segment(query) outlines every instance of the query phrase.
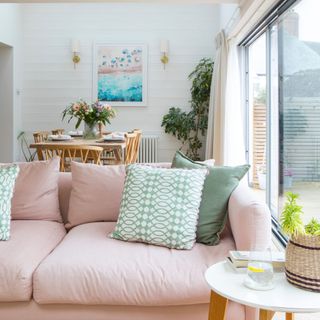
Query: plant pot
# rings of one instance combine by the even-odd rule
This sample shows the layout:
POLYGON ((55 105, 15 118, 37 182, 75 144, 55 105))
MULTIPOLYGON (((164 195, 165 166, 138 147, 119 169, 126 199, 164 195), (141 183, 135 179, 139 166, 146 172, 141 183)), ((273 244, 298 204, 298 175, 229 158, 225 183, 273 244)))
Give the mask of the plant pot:
POLYGON ((286 254, 285 271, 288 282, 302 289, 311 291, 320 292, 320 267, 319 269, 320 261, 320 236, 304 235, 298 235, 289 240, 286 250, 286 254))
POLYGON ((258 172, 257 176, 258 175, 259 188, 263 190, 267 189, 266 188, 266 175, 267 174, 263 173, 258 172))
POLYGON ((97 123, 91 124, 85 123, 84 126, 83 138, 86 139, 96 139, 98 134, 97 125, 97 123))
POLYGON ((286 188, 292 188, 293 177, 291 176, 284 176, 283 183, 283 187, 286 188))

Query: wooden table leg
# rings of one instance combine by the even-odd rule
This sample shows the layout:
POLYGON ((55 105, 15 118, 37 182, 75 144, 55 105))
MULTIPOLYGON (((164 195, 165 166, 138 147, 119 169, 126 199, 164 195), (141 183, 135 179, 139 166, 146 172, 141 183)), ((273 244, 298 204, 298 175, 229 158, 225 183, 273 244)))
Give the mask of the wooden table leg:
POLYGON ((275 313, 275 312, 267 310, 260 309, 259 320, 271 320, 273 317, 275 313))
POLYGON ((209 315, 208 320, 225 320, 226 318, 226 310, 228 302, 228 300, 213 291, 211 291, 210 305, 209 308, 209 315))
POLYGON ((42 149, 39 147, 36 148, 38 159, 40 161, 44 160, 43 153, 42 154, 42 149))
POLYGON ((115 164, 120 164, 122 163, 122 159, 121 150, 122 149, 116 148, 113 150, 115 157, 117 163, 115 164))
POLYGON ((294 320, 294 314, 292 313, 286 313, 286 320, 294 320))

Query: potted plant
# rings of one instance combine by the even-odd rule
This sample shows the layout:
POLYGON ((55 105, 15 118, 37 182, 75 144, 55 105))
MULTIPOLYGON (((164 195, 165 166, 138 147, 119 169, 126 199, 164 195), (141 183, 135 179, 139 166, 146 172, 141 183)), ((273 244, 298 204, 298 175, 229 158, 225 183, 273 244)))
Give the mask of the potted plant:
POLYGON ((30 162, 34 161, 35 158, 37 153, 34 151, 32 152, 29 146, 28 140, 27 139, 26 134, 23 130, 22 133, 21 131, 17 137, 18 142, 19 140, 21 151, 26 162, 30 162))
POLYGON ((286 188, 290 188, 292 187, 293 177, 293 173, 292 169, 288 168, 286 169, 284 169, 283 174, 283 187, 286 188))
POLYGON ((285 269, 287 280, 294 285, 304 289, 320 292, 320 222, 314 218, 305 226, 302 220, 303 213, 302 208, 297 202, 298 195, 291 192, 286 192, 287 201, 281 214, 280 221, 283 232, 290 237, 286 250, 286 256, 285 269))
POLYGON ((161 126, 165 128, 165 132, 171 134, 181 141, 180 151, 184 147, 186 147, 186 155, 195 160, 200 160, 199 150, 201 149, 203 140, 206 134, 208 122, 208 113, 213 69, 213 60, 206 58, 202 58, 194 70, 187 79, 192 80, 192 85, 190 90, 191 94, 191 111, 183 111, 178 107, 171 107, 168 112, 163 118, 161 126))
POLYGON ((72 103, 68 106, 67 106, 63 112, 62 121, 67 116, 69 116, 68 123, 74 118, 78 119, 74 128, 78 129, 82 121, 83 121, 85 125, 84 130, 83 137, 86 139, 91 139, 96 138, 97 134, 97 126, 99 126, 100 137, 102 134, 102 125, 110 124, 110 119, 115 118, 115 112, 109 104, 103 104, 98 101, 90 104, 81 99, 79 101, 72 103))

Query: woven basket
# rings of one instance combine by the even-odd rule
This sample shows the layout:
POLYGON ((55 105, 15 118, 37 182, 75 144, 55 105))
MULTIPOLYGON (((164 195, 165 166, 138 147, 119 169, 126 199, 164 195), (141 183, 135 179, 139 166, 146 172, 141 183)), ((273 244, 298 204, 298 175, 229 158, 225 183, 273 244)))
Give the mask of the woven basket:
POLYGON ((287 280, 292 284, 301 288, 312 291, 320 292, 320 236, 303 235, 293 236, 289 242, 286 249, 286 257, 285 268, 287 280))

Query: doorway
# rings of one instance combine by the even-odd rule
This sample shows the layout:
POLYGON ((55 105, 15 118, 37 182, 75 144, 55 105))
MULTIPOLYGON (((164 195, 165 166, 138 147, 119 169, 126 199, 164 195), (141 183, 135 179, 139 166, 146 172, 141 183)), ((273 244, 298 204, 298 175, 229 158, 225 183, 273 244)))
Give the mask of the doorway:
POLYGON ((14 149, 13 120, 14 104, 14 100, 13 67, 13 49, 12 47, 2 43, 0 43, 0 162, 9 162, 13 161, 14 149))

